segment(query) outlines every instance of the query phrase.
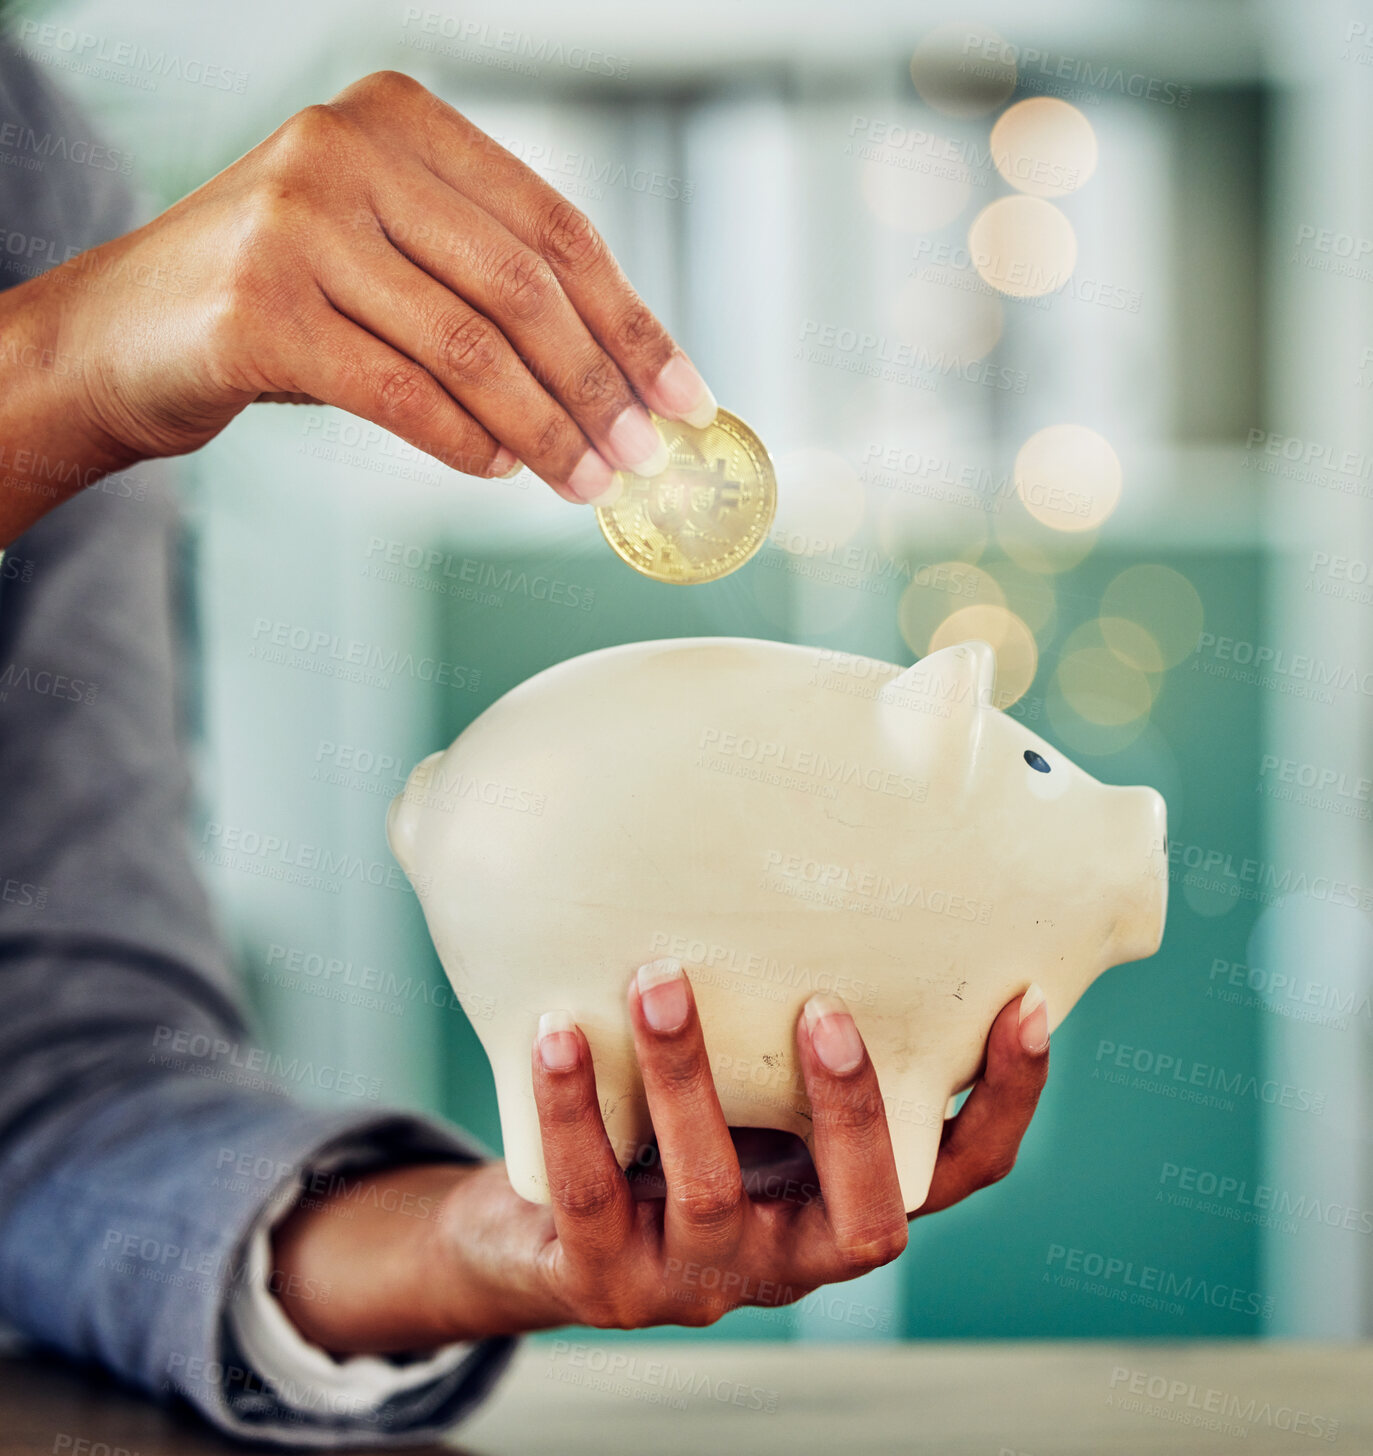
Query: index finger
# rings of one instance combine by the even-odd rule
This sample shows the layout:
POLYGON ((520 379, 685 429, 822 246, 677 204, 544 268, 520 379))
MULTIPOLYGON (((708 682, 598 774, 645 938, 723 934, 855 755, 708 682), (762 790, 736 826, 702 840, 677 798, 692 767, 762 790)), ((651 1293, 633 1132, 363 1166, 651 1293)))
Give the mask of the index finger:
POLYGON ((703 427, 716 415, 717 402, 697 370, 628 281, 607 245, 585 215, 536 172, 447 104, 435 97, 425 163, 442 179, 483 206, 495 219, 544 258, 592 335, 618 365, 640 398, 660 415, 703 427))
POLYGON ((576 1263, 604 1265, 619 1256, 629 1239, 634 1220, 630 1187, 615 1157, 600 1112, 590 1050, 584 1035, 566 1012, 544 1013, 532 1053, 534 1090, 555 1224, 562 1246, 576 1263))
POLYGON ((838 997, 819 992, 807 1001, 797 1028, 797 1043, 813 1120, 811 1147, 840 1272, 827 1277, 850 1277, 889 1261, 905 1249, 907 1222, 885 1109, 876 1073, 850 1012, 838 997))
POLYGON ((1014 1166, 1023 1137, 1032 1119, 1048 1073, 1048 1023, 1042 992, 1032 986, 1024 995, 1007 1004, 994 1022, 988 1038, 985 1070, 956 1116, 946 1123, 928 1197, 918 1212, 922 1216, 955 1204, 973 1192, 1005 1177, 1014 1166))

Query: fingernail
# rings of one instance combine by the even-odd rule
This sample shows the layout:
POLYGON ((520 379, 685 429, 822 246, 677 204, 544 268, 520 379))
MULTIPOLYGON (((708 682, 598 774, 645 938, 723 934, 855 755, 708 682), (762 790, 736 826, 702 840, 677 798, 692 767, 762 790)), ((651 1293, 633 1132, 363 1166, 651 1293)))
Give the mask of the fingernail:
POLYGON ((496 457, 491 463, 491 474, 493 480, 507 480, 521 472, 524 468, 524 462, 513 451, 502 446, 496 452, 496 457))
POLYGON ((668 451, 647 413, 637 406, 628 406, 617 418, 609 431, 609 443, 615 459, 621 467, 641 477, 652 477, 662 472, 668 464, 668 451))
POLYGON ((488 475, 492 478, 508 478, 523 468, 521 463, 511 450, 506 447, 500 447, 488 468, 488 475))
POLYGON ((864 1052, 863 1045, 852 1016, 839 998, 827 993, 817 993, 805 1003, 803 1017, 818 1059, 831 1072, 840 1075, 851 1073, 862 1063, 864 1052))
POLYGON ((565 1011, 554 1011, 541 1014, 538 1026, 537 1040, 540 1059, 547 1070, 554 1072, 566 1072, 575 1068, 579 1060, 580 1050, 573 1017, 565 1011))
POLYGON ((718 408, 715 398, 695 368, 683 353, 678 352, 665 364, 654 382, 653 390, 659 401, 660 412, 682 420, 700 429, 712 422, 718 408))
POLYGON ((682 1030, 688 1018, 689 1006, 686 981, 681 963, 674 959, 660 959, 640 967, 636 974, 636 981, 645 1020, 653 1030, 665 1034, 682 1030))
POLYGON ((1022 998, 1019 1011, 1019 1034, 1022 1047, 1028 1054, 1040 1054, 1047 1049, 1049 1042, 1049 1028, 1045 993, 1036 983, 1032 983, 1027 989, 1022 998))
POLYGON ((610 465, 593 449, 588 448, 567 480, 567 485, 580 500, 589 504, 599 501, 613 487, 615 473, 610 465))

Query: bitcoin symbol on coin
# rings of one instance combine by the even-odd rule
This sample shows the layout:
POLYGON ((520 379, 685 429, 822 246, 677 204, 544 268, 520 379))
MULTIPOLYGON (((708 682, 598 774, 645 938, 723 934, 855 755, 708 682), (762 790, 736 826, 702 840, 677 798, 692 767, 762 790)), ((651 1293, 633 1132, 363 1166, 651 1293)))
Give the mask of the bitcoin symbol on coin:
POLYGON ((617 478, 622 490, 612 503, 596 508, 597 521, 613 550, 634 569, 658 581, 687 585, 717 580, 745 564, 764 543, 776 511, 776 476, 767 452, 754 432, 736 417, 720 409, 710 424, 702 428, 654 417, 669 453, 669 466, 658 475, 649 479, 622 472, 617 478))

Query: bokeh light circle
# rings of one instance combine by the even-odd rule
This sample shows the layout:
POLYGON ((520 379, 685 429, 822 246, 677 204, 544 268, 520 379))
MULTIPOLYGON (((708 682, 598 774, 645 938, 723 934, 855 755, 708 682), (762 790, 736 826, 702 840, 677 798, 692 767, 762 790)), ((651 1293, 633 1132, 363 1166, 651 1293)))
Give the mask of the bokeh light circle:
POLYGON ((917 657, 926 656, 937 628, 952 614, 972 606, 991 606, 1005 610, 1005 601, 1001 588, 989 574, 970 562, 959 560, 945 560, 916 567, 898 605, 898 626, 907 645, 917 657))
POLYGON ((1065 700, 1085 720, 1107 727, 1119 727, 1146 716, 1152 706, 1153 692, 1146 674, 1124 662, 1106 646, 1081 648, 1066 654, 1060 660, 1056 676, 1065 700))
POLYGON ((1204 626, 1204 610, 1200 597, 1192 583, 1179 572, 1161 564, 1147 563, 1128 568, 1112 580, 1101 597, 1102 631, 1108 645, 1128 662, 1147 671, 1160 671, 1180 664, 1195 650, 1204 626), (1154 645, 1155 664, 1142 660, 1138 632, 1142 630, 1154 645))
POLYGON ((996 652, 996 668, 993 695, 993 705, 1004 710, 1019 700, 1028 690, 1034 679, 1038 664, 1038 651, 1033 634, 1022 619, 1003 605, 984 604, 960 608, 940 623, 930 640, 929 652, 971 640, 986 641, 996 652))
POLYGON ((1108 648, 1125 664, 1147 674, 1158 674, 1166 668, 1163 653, 1157 641, 1145 627, 1130 618, 1102 616, 1097 623, 1108 648))
POLYGON ((1014 476, 1017 493, 1029 513, 1042 523, 1058 531, 1073 533, 1095 529, 1111 515, 1119 502, 1123 477, 1120 462, 1110 444, 1098 433, 1078 424, 1061 424, 1039 430, 1026 441, 1016 456, 1014 476))
POLYGON ((1090 122, 1079 109, 1055 97, 1032 97, 1010 107, 999 117, 991 133, 990 148, 995 167, 1005 180, 1024 193, 1043 198, 1067 195, 1083 185, 1094 174, 1098 157, 1097 139, 1090 122))
POLYGON ((975 268, 984 281, 1006 295, 1021 298, 1037 297, 1053 293, 1065 284, 1077 263, 1077 238, 1067 217, 1051 203, 1040 198, 1018 194, 997 199, 979 213, 969 228, 968 247, 975 268))
POLYGON ((909 65, 912 82, 926 104, 946 115, 963 118, 982 117, 999 108, 1013 93, 1018 78, 1013 48, 996 32, 983 25, 955 20, 941 25, 929 33, 914 50, 909 65))
POLYGON ((1032 572, 1015 561, 1001 559, 984 565, 984 569, 994 578, 1002 590, 1008 607, 1022 619, 1037 639, 1046 640, 1052 635, 1057 616, 1056 594, 1053 585, 1043 575, 1032 572))
POLYGON ((1013 491, 1004 499, 1002 509, 994 516, 996 541, 1005 555, 1028 571, 1042 575, 1055 575, 1074 568, 1089 554, 1097 539, 1095 531, 1063 532, 1047 526, 1029 513, 1018 495, 1013 491))

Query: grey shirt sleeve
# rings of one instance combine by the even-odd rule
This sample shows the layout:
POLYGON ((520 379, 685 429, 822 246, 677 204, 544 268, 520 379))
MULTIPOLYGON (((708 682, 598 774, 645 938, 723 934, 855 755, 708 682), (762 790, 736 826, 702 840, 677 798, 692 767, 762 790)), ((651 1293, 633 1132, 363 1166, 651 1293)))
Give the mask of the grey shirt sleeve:
MULTIPOLYGON (((458 1132, 404 1114, 323 1112, 298 1106, 271 1079, 257 1074, 231 971, 191 858, 176 603, 178 523, 165 465, 146 465, 99 482, 40 521, 0 558, 0 1318, 71 1356, 98 1362, 157 1396, 187 1398, 224 1429, 261 1440, 318 1446, 430 1439, 484 1394, 509 1358, 510 1340, 482 1341, 459 1370, 362 1418, 346 1410, 303 1411, 242 1362, 224 1313, 250 1231, 283 1188, 330 1149, 356 1142, 395 1162, 478 1156, 458 1132)), ((90 124, 15 52, 0 49, 0 140, 44 159, 43 167, 0 166, 0 227, 34 241, 0 251, 4 287, 133 225, 130 198, 116 171, 90 164, 90 124)))

